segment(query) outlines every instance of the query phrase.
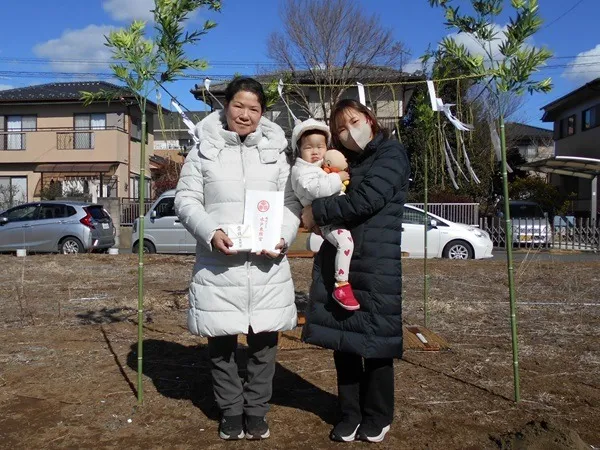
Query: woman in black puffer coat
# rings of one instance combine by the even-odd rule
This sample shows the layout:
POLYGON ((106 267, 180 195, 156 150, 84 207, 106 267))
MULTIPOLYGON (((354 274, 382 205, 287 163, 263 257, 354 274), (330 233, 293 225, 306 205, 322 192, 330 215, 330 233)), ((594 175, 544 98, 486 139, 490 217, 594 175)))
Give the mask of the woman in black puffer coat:
POLYGON ((335 247, 325 241, 315 259, 309 305, 303 335, 305 342, 334 350, 341 420, 331 432, 330 439, 345 442, 357 439, 380 443, 389 429, 394 413, 394 384, 393 359, 402 357, 402 289, 401 244, 402 219, 410 172, 410 166, 406 150, 397 140, 388 138, 369 109, 354 100, 341 100, 331 114, 330 126, 334 144, 348 157, 351 179, 345 196, 335 196, 318 199, 303 210, 303 223, 308 228, 329 225, 344 227, 351 231, 354 242, 354 251, 351 264, 349 281, 360 306, 358 311, 346 311, 333 300, 335 247))

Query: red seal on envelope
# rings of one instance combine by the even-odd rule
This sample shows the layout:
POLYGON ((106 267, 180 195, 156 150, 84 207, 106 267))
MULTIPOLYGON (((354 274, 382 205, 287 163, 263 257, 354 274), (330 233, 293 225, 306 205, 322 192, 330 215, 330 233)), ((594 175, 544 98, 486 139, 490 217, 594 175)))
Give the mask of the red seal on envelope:
POLYGON ((270 206, 268 202, 266 200, 262 200, 260 201, 259 202, 257 206, 259 212, 264 212, 268 211, 270 206))

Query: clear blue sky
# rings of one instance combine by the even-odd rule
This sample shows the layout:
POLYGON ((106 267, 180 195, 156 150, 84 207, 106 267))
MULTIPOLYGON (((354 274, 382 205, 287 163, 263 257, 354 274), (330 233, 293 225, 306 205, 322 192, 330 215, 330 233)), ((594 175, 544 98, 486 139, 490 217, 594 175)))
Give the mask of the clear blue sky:
MULTIPOLYGON (((153 0, 62 0, 55 2, 44 0, 4 1, 2 15, 4 19, 0 32, 0 88, 19 87, 47 82, 68 80, 70 76, 42 75, 37 72, 108 72, 106 66, 92 61, 109 59, 110 55, 102 44, 104 35, 110 28, 127 25, 133 17, 146 18, 153 0)), ((550 48, 555 56, 539 76, 552 76, 555 87, 550 94, 529 96, 519 117, 533 125, 552 126, 540 122, 540 107, 600 75, 600 35, 597 30, 600 19, 600 2, 596 0, 541 0, 540 12, 548 25, 535 36, 533 44, 550 48)), ((207 75, 230 75, 236 72, 253 75, 260 65, 269 64, 266 48, 267 37, 271 32, 280 28, 279 0, 224 0, 221 14, 202 12, 193 20, 198 24, 208 17, 219 23, 197 46, 189 49, 190 56, 206 58, 211 65, 207 75)), ((397 39, 403 41, 415 59, 430 45, 435 45, 450 32, 443 24, 442 10, 430 8, 428 0, 358 0, 366 12, 377 13, 386 27, 392 28, 397 39)), ((202 106, 188 92, 198 80, 185 80, 166 85, 188 109, 198 109, 202 106)), ((497 25, 502 26, 508 21, 505 16, 497 25)), ((466 5, 466 0, 455 0, 456 4, 466 5)))

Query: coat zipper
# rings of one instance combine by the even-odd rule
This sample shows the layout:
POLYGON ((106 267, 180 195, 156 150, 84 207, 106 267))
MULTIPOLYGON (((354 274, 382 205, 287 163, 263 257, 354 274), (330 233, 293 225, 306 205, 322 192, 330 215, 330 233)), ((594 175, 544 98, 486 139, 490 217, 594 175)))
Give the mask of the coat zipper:
MULTIPOLYGON (((251 252, 248 252, 246 258, 247 283, 248 299, 248 316, 250 321, 251 308, 252 302, 251 275, 251 264, 250 260, 251 252)), ((243 180, 244 191, 243 210, 245 213, 245 206, 246 184, 246 178, 244 158, 243 144, 240 142, 240 155, 242 168, 243 180)))

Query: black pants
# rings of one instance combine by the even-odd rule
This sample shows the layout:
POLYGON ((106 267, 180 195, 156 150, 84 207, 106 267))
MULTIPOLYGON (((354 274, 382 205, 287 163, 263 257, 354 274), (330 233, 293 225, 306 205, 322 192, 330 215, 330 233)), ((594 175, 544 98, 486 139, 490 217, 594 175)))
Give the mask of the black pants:
POLYGON ((352 424, 369 423, 381 428, 392 423, 394 412, 394 382, 393 359, 389 358, 374 359, 364 358, 357 354, 334 351, 334 359, 337 373, 338 391, 338 400, 341 413, 341 420, 352 424))
POLYGON ((215 400, 223 416, 241 415, 243 413, 247 415, 260 416, 266 415, 272 394, 272 384, 275 371, 278 336, 278 332, 271 332, 255 333, 250 329, 247 336, 248 350, 248 358, 246 376, 246 380, 241 380, 238 374, 238 367, 236 359, 237 335, 214 337, 208 338, 208 348, 212 366, 211 370, 215 400))

